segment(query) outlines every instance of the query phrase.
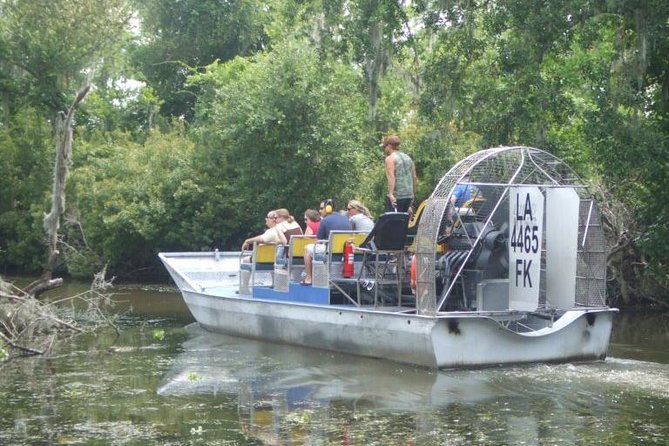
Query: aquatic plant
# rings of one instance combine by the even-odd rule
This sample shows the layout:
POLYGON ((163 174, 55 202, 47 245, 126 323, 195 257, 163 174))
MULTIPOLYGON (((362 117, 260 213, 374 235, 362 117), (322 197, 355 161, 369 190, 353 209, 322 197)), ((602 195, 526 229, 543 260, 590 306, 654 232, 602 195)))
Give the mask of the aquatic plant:
POLYGON ((159 341, 163 341, 165 336, 165 330, 163 329, 154 329, 151 334, 154 339, 159 341))

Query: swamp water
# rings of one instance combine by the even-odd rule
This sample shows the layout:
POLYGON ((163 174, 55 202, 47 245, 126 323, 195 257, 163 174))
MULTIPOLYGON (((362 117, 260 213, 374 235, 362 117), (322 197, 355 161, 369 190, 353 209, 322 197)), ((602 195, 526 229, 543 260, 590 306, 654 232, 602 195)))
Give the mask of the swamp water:
POLYGON ((123 321, 120 337, 111 330, 65 340, 56 357, 19 359, 0 366, 0 445, 470 445, 568 445, 669 444, 669 316, 630 315, 617 316, 608 360, 601 362, 525 366, 457 371, 431 371, 383 361, 260 342, 208 333, 194 324, 178 293, 172 289, 120 287, 118 298, 134 308, 123 321))

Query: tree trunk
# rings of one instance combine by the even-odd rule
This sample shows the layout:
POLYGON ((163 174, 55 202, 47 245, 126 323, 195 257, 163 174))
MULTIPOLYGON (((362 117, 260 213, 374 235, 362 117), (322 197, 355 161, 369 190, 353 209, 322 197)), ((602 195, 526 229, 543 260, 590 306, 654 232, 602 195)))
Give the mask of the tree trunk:
POLYGON ((48 246, 48 259, 40 277, 25 288, 24 292, 35 297, 47 290, 62 285, 62 279, 52 279, 53 273, 57 265, 59 256, 58 243, 58 231, 60 224, 60 219, 65 209, 65 188, 68 174, 71 166, 73 123, 75 109, 88 93, 91 85, 87 83, 78 93, 74 101, 67 111, 59 115, 56 125, 56 153, 54 171, 52 205, 49 213, 44 217, 44 227, 47 234, 48 246))

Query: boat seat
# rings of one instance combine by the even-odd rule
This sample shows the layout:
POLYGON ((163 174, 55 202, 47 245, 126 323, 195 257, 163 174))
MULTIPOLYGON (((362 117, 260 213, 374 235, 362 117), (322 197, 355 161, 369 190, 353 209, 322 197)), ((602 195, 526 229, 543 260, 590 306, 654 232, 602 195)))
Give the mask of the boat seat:
POLYGON ((378 307, 379 288, 384 285, 394 285, 397 289, 397 305, 401 306, 402 288, 404 268, 404 255, 408 232, 409 213, 390 212, 382 215, 366 238, 356 250, 363 254, 362 263, 357 282, 357 292, 359 297, 361 293, 361 284, 373 281, 374 293, 374 304, 378 307))
POLYGON ((351 231, 331 231, 328 243, 328 248, 327 250, 329 263, 340 262, 343 260, 343 253, 345 244, 349 239, 355 247, 361 245, 366 238, 368 234, 367 232, 351 231))
MULTIPOLYGON (((289 252, 292 248, 292 241, 293 237, 304 237, 300 227, 290 230, 284 232, 287 242, 286 244, 280 244, 276 245, 275 264, 275 269, 278 267, 283 267, 284 269, 288 269, 289 259, 289 252)), ((303 255, 299 256, 303 258, 303 255)))
POLYGON ((428 200, 421 201, 412 213, 410 213, 410 218, 408 222, 407 237, 407 245, 415 248, 415 240, 423 212, 428 204, 428 200))
POLYGON ((241 251, 239 259, 239 267, 241 272, 240 277, 240 289, 242 288, 243 276, 250 274, 250 278, 249 282, 252 287, 255 282, 255 275, 256 271, 273 271, 276 257, 276 245, 272 244, 265 244, 254 242, 253 247, 250 251, 246 250, 241 251))
POLYGON ((316 243, 316 237, 312 235, 292 235, 287 245, 278 245, 276 251, 277 253, 274 267, 275 275, 275 279, 274 288, 280 291, 289 291, 289 281, 299 281, 301 273, 304 269, 304 255, 305 245, 316 243))
POLYGON ((299 236, 292 236, 289 245, 288 255, 289 259, 289 265, 304 265, 304 252, 305 248, 308 244, 312 244, 316 242, 316 236, 312 235, 303 235, 299 236))
MULTIPOLYGON (((313 278, 313 287, 329 288, 332 280, 339 280, 344 279, 342 276, 342 264, 344 247, 347 240, 351 240, 355 247, 363 242, 368 234, 368 232, 336 230, 331 231, 327 240, 318 240, 314 249, 313 278)), ((359 253, 354 260, 357 260, 355 269, 359 269, 359 265, 362 257, 359 253)), ((354 276, 358 273, 356 270, 354 276)))
POLYGON ((273 270, 276 257, 276 245, 272 244, 265 244, 254 242, 250 257, 250 262, 243 262, 244 258, 249 256, 249 251, 242 251, 240 255, 240 268, 246 270, 251 270, 254 265, 256 270, 273 270))

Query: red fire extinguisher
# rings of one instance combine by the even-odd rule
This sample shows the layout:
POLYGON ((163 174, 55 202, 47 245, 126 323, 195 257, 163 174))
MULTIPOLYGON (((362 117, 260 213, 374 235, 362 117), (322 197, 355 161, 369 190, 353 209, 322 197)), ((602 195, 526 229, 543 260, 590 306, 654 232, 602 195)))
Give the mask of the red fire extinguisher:
POLYGON ((354 273, 354 261, 353 244, 352 240, 346 240, 343 251, 343 262, 342 277, 347 278, 353 277, 354 273))

